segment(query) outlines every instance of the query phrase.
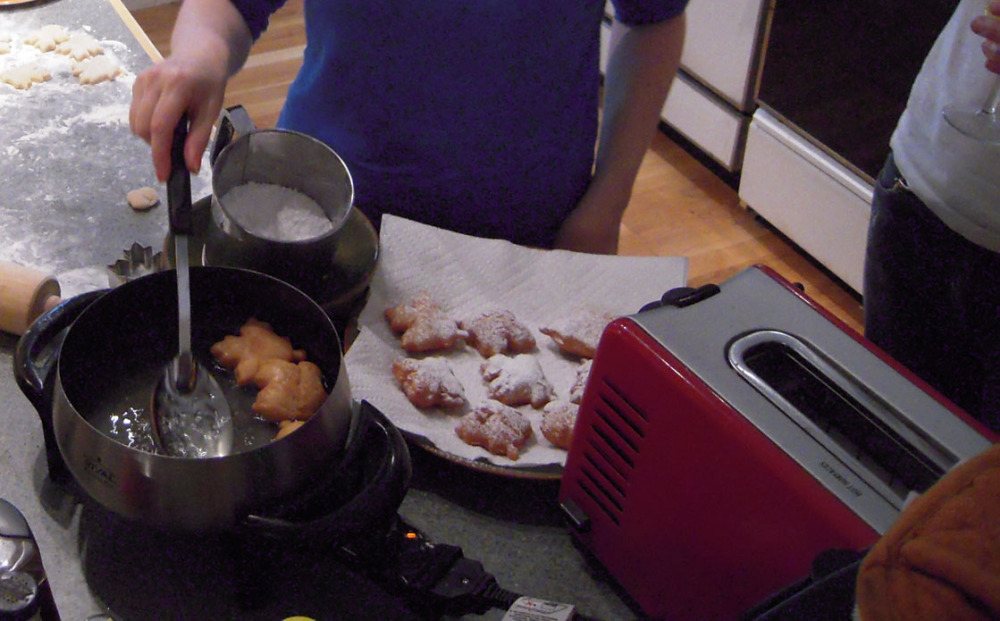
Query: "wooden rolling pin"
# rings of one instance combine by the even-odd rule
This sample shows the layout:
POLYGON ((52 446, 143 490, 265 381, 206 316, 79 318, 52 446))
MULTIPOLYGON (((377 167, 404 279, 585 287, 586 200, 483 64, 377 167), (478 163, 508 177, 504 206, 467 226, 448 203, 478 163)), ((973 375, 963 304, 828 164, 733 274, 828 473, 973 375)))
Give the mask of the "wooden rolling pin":
POLYGON ((61 292, 60 285, 54 277, 38 270, 7 262, 0 262, 0 330, 17 335, 23 334, 39 315, 58 304, 61 292))

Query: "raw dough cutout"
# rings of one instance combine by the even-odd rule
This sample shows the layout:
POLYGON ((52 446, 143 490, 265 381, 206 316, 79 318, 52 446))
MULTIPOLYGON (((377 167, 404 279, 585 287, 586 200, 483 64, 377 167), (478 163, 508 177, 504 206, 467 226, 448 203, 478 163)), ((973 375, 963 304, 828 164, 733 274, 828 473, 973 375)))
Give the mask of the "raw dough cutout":
POLYGON ((50 79, 51 75, 48 71, 34 64, 26 64, 8 70, 0 74, 0 81, 10 85, 15 88, 25 90, 31 87, 32 83, 40 83, 50 79))
POLYGON ((131 208, 136 211, 146 211, 156 206, 160 200, 156 189, 151 187, 144 187, 128 192, 126 196, 127 201, 131 208))
POLYGON ((76 64, 73 70, 73 74, 79 78, 80 84, 96 84, 113 79, 121 73, 119 65, 116 61, 106 56, 102 55, 100 56, 92 57, 76 64))
POLYGON ((0 54, 5 54, 10 52, 10 45, 11 37, 8 35, 4 35, 0 34, 0 54))
POLYGON ((57 53, 64 54, 77 61, 81 61, 87 58, 103 54, 103 49, 98 40, 89 34, 85 33, 74 33, 65 41, 57 45, 55 49, 57 53))
POLYGON ((57 45, 66 41, 69 39, 69 32, 65 27, 58 25, 47 25, 28 35, 24 40, 25 43, 33 46, 44 52, 52 51, 56 49, 57 45))

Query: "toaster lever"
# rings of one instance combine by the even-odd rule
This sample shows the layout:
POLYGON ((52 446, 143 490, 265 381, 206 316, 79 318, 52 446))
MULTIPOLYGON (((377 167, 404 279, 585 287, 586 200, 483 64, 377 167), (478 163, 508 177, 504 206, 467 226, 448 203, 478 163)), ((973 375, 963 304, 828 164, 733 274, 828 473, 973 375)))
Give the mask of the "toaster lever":
POLYGON ((687 287, 680 287, 668 290, 663 295, 660 300, 647 304, 640 309, 641 312, 664 306, 670 306, 681 308, 689 306, 715 295, 721 291, 720 287, 715 284, 707 284, 697 288, 687 287))

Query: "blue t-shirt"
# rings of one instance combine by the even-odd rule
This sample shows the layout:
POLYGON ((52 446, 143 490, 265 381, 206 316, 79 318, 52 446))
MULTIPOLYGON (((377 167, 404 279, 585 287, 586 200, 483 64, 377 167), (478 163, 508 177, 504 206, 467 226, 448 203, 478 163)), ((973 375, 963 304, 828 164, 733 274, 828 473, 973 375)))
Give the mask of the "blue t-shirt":
MULTIPOLYGON (((599 38, 605 0, 467 0, 463 2, 404 2, 397 0, 304 0, 307 41, 303 66, 290 89, 278 125, 323 139, 346 161, 355 183, 356 204, 377 223, 382 213, 391 213, 455 231, 543 247, 552 245, 560 223, 584 193, 591 177, 598 122, 599 86, 599 38)), ((617 17, 625 23, 646 23, 670 18, 682 12, 687 0, 618 0, 617 17)), ((233 0, 257 38, 280 0, 233 0)))

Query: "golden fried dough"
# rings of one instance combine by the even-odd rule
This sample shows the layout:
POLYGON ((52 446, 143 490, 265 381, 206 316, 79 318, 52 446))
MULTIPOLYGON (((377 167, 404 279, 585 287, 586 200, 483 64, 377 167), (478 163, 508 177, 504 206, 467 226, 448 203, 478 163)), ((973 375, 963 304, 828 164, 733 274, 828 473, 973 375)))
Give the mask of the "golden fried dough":
POLYGON ((279 429, 274 439, 277 440, 282 438, 288 435, 303 425, 305 421, 299 420, 283 420, 279 422, 279 429))
POLYGON ((579 409, 576 404, 559 401, 554 401, 547 404, 543 411, 543 416, 540 428, 544 437, 557 447, 569 450, 571 443, 579 409))
POLYGON ((593 358, 596 353, 597 346, 605 328, 615 317, 610 314, 587 309, 580 310, 540 328, 540 331, 553 339, 562 352, 586 358, 593 358))
POLYGON ((430 357, 425 359, 399 358, 394 361, 392 368, 394 376, 399 381, 404 393, 412 404, 420 408, 439 407, 450 408, 459 407, 465 404, 464 388, 453 373, 447 360, 437 357, 430 357))
POLYGON ((275 358, 271 358, 261 362, 253 380, 259 391, 252 407, 253 411, 268 421, 277 422, 288 420, 304 420, 312 416, 324 402, 327 396, 322 384, 322 373, 316 365, 307 361, 295 363, 275 358))
POLYGON ((400 335, 400 344, 404 350, 412 353, 444 350, 453 348, 468 334, 457 326, 459 325, 425 292, 421 292, 412 302, 385 309, 385 316, 392 330, 400 335))
POLYGON ((583 396, 593 363, 593 359, 584 359, 577 368, 576 373, 576 378, 570 392, 570 402, 576 404, 581 404, 583 396))
POLYGON ((237 385, 246 385, 252 382, 262 361, 269 359, 276 359, 292 362, 304 361, 306 356, 304 351, 294 349, 287 338, 276 335, 268 323, 251 318, 240 328, 239 336, 229 335, 211 347, 211 352, 218 362, 228 369, 234 370, 237 385))
POLYGON ((518 411, 494 400, 488 400, 461 418, 455 428, 456 435, 469 445, 482 447, 493 454, 507 457, 512 460, 518 460, 520 451, 531 437, 532 429, 529 421, 518 411))
POLYGON ((512 312, 505 310, 493 310, 479 315, 471 319, 459 322, 459 327, 467 331, 469 344, 479 351, 485 358, 502 353, 523 353, 533 350, 537 345, 534 337, 529 329, 517 321, 512 312))

